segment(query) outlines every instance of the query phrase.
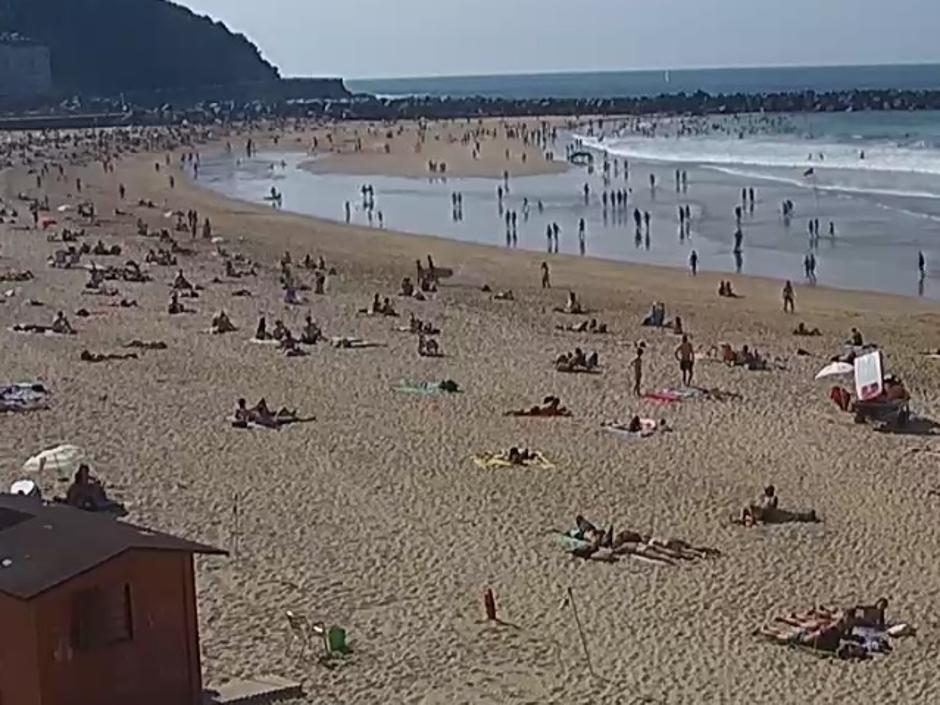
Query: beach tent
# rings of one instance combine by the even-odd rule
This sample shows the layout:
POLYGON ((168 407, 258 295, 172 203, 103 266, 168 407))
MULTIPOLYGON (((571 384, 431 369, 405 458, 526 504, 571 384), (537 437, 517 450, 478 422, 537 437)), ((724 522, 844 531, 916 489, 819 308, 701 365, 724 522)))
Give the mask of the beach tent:
POLYGON ((22 470, 26 472, 40 472, 45 469, 54 470, 59 473, 73 474, 85 458, 84 451, 77 446, 65 444, 45 450, 30 458, 24 464, 22 470))
POLYGON ((854 363, 854 369, 856 393, 859 400, 865 401, 875 398, 882 393, 884 384, 883 373, 883 363, 881 351, 874 351, 855 358, 854 363))
POLYGON ((825 366, 816 374, 815 379, 820 380, 825 378, 852 374, 855 368, 852 364, 841 362, 834 362, 825 366))

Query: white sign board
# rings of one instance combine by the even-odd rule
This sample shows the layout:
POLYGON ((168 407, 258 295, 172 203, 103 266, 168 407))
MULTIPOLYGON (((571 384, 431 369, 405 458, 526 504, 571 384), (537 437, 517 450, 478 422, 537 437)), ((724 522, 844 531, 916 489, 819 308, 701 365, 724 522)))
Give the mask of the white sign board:
POLYGON ((882 357, 880 351, 875 351, 858 357, 854 361, 854 366, 856 393, 859 400, 865 401, 875 398, 883 392, 883 380, 882 357))

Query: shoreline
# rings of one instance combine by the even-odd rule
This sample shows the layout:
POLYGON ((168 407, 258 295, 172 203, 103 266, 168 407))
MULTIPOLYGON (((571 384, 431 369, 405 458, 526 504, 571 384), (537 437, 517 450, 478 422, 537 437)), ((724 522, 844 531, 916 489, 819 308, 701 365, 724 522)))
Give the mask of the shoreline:
MULTIPOLYGON (((801 289, 810 290, 814 287, 807 285, 798 274, 799 260, 803 255, 797 244, 797 250, 773 233, 773 222, 761 227, 770 228, 771 246, 780 241, 779 247, 791 248, 786 252, 773 250, 765 254, 766 243, 752 242, 754 249, 746 246, 744 250, 744 260, 752 269, 756 267, 758 271, 735 273, 731 265, 730 247, 710 234, 717 232, 730 232, 734 224, 723 215, 715 216, 716 209, 721 214, 724 210, 721 205, 706 187, 694 187, 693 192, 697 189, 697 197, 704 198, 703 204, 694 206, 703 210, 696 226, 706 229, 705 235, 700 234, 696 240, 690 240, 686 248, 697 248, 700 256, 700 273, 708 272, 717 277, 729 277, 736 280, 742 277, 756 276, 768 281, 776 281, 780 287, 787 278, 801 289), (777 273, 762 271, 762 260, 770 257, 788 257, 792 268, 785 270, 775 267, 777 273), (700 188, 706 188, 704 194, 700 188)), ((407 226, 397 230, 406 232, 410 236, 456 242, 468 242, 467 236, 456 231, 438 229, 433 223, 437 223, 443 228, 453 228, 452 224, 443 218, 447 208, 441 204, 437 219, 421 219, 418 215, 420 211, 435 208, 435 199, 446 200, 446 191, 463 190, 463 186, 471 182, 460 180, 464 177, 453 177, 444 184, 433 185, 434 193, 440 192, 438 196, 424 195, 427 189, 422 180, 413 175, 414 165, 405 164, 405 169, 398 169, 393 177, 383 177, 375 172, 382 169, 369 166, 373 164, 368 155, 355 155, 358 164, 374 178, 387 178, 391 180, 386 185, 401 200, 399 179, 409 181, 407 188, 414 191, 410 201, 401 201, 401 205, 396 206, 398 212, 404 211, 412 219, 407 226)), ((354 190, 353 182, 345 178, 354 175, 343 171, 335 172, 325 167, 315 174, 326 181, 315 183, 298 182, 290 192, 285 208, 295 214, 311 217, 323 223, 330 223, 335 226, 342 225, 342 201, 344 188, 354 190), (336 217, 330 217, 322 211, 328 207, 336 211, 336 217), (344 178, 343 187, 339 182, 331 185, 331 177, 344 178), (303 204, 297 210, 291 211, 291 204, 303 204)), ((656 249, 668 248, 662 254, 656 255, 653 260, 642 261, 644 254, 634 255, 632 249, 626 250, 626 257, 617 242, 618 232, 616 228, 609 230, 606 218, 602 224, 597 213, 585 213, 589 220, 589 229, 605 228, 590 235, 587 255, 600 260, 641 266, 648 265, 664 267, 677 274, 687 274, 687 251, 683 252, 670 243, 668 231, 670 226, 666 225, 667 234, 662 233, 662 226, 658 226, 656 249)), ((895 295, 912 301, 925 298, 916 292, 914 282, 908 291, 886 291, 882 289, 867 289, 849 281, 828 286, 822 277, 821 283, 815 287, 856 293, 865 292, 895 295)), ((480 223, 479 209, 493 208, 478 200, 486 196, 479 196, 473 203, 474 220, 469 233, 495 231, 496 241, 492 240, 485 244, 493 249, 493 254, 509 252, 498 240, 499 226, 498 222, 486 227, 480 223)), ((556 255, 546 255, 543 240, 537 224, 526 225, 529 239, 524 242, 521 248, 535 258, 552 260, 556 255)), ((773 194, 781 194, 781 199, 790 193, 789 186, 774 182, 761 186, 764 202, 763 209, 774 208, 765 201, 773 202, 778 197, 773 194)), ((520 175, 518 184, 524 193, 529 188, 530 203, 535 203, 533 193, 542 193, 535 185, 526 188, 524 184, 549 184, 554 182, 541 180, 531 181, 533 177, 541 176, 548 178, 553 175, 539 174, 520 175)), ((631 160, 634 168, 641 171, 648 167, 658 171, 661 181, 676 163, 662 163, 631 160)), ((703 178, 728 184, 722 187, 733 195, 734 189, 739 187, 741 182, 734 175, 724 179, 707 175, 703 178)), ((580 182, 577 170, 568 168, 562 175, 570 184, 572 194, 580 182)), ((674 217, 668 212, 669 192, 666 188, 666 205, 660 204, 654 214, 659 213, 657 223, 674 217)), ((387 229, 396 230, 396 209, 385 209, 387 229)), ((485 178, 485 184, 473 187, 486 193, 500 183, 499 179, 485 178)), ((273 182, 283 190, 289 182, 283 180, 285 174, 279 173, 273 182)), ((202 185, 215 193, 226 193, 225 185, 202 185)), ((690 169, 695 168, 695 173, 712 172, 708 165, 690 165, 690 169)), ((380 209, 390 204, 380 195, 384 182, 379 182, 379 197, 380 209)), ((241 193, 241 202, 261 204, 245 193, 241 193)), ((938 294, 929 280, 928 298, 935 300, 938 294)), ((568 223, 568 248, 572 247, 571 242, 573 224, 568 223)), ((853 247, 851 240, 839 240, 839 247, 853 247)), ((483 165, 488 173, 499 172, 499 167, 483 165)), ((354 219, 360 226, 367 226, 358 212, 354 219)), ((563 215, 567 207, 557 203, 557 207, 563 215)), ((837 266, 851 266, 840 258, 837 266)), ((288 178, 293 167, 289 164, 286 174, 288 178)), ((351 200, 354 194, 347 192, 346 198, 351 200)), ((258 164, 266 163, 262 154, 258 164)), ((298 152, 292 162, 303 156, 298 152)), ((838 196, 833 196, 834 203, 839 204, 838 196)), ((554 210, 545 217, 552 218, 554 210)), ((567 249, 568 254, 574 254, 573 250, 567 249)), ((309 169, 301 169, 306 173, 310 173, 309 169)), ((260 186, 264 179, 257 181, 260 186)), ((210 157, 208 164, 214 163, 210 157)), ((366 176, 357 172, 358 176, 366 176)), ((876 278, 876 282, 884 281, 876 278)))

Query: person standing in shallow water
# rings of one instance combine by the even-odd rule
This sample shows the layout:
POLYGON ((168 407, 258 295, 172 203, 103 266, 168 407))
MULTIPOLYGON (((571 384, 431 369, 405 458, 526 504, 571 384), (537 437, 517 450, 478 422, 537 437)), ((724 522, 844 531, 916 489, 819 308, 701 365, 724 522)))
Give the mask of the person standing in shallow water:
POLYGON ((697 275, 698 257, 696 250, 693 249, 689 257, 689 265, 691 273, 693 276, 697 275))

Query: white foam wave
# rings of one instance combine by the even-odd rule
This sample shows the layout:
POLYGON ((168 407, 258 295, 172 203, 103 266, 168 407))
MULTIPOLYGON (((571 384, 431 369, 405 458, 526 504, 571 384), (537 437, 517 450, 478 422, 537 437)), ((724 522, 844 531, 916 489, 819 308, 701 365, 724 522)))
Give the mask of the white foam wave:
POLYGON ((629 137, 610 137, 603 140, 587 136, 577 136, 587 147, 608 152, 614 155, 653 161, 727 165, 745 165, 762 167, 804 169, 846 169, 860 171, 915 173, 940 176, 940 149, 914 149, 890 143, 868 143, 861 146, 842 143, 797 140, 741 139, 706 137, 659 138, 629 137), (865 159, 860 158, 860 149, 864 149, 865 159))
POLYGON ((737 168, 712 165, 706 165, 706 168, 733 176, 749 179, 757 179, 777 182, 808 189, 814 188, 820 191, 845 193, 881 195, 904 198, 935 199, 940 198, 940 193, 923 191, 892 189, 880 187, 839 184, 818 183, 806 178, 795 178, 782 175, 737 168))

